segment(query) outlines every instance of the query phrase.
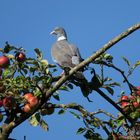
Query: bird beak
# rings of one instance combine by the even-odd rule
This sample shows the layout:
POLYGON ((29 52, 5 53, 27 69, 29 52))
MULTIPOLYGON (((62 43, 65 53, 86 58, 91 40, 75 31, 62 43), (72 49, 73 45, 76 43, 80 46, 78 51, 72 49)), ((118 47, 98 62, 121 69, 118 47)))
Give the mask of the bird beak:
POLYGON ((57 34, 55 33, 57 32, 54 31, 50 32, 50 35, 57 34))

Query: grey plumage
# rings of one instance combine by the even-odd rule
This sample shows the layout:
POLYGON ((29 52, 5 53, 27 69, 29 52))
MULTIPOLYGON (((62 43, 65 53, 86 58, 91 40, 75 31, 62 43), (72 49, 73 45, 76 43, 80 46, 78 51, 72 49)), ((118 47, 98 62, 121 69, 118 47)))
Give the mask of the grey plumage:
POLYGON ((57 36, 57 40, 53 45, 51 50, 51 54, 53 59, 57 64, 63 68, 65 67, 69 67, 72 68, 81 62, 82 60, 81 56, 77 47, 71 44, 67 41, 67 37, 65 32, 63 28, 58 27, 56 28, 55 28, 53 32, 50 33, 52 34, 56 34, 57 36))
MULTIPOLYGON (((79 49, 75 46, 69 43, 67 39, 67 36, 65 30, 61 27, 57 27, 50 33, 57 36, 57 40, 53 45, 51 49, 51 51, 52 59, 63 69, 68 68, 70 69, 74 67, 79 64, 83 60, 80 54, 79 49)), ((74 80, 71 80, 72 82, 76 84, 75 80, 79 82, 78 83, 77 85, 81 88, 83 95, 87 97, 90 91, 88 89, 88 83, 81 70, 74 75, 74 80)))

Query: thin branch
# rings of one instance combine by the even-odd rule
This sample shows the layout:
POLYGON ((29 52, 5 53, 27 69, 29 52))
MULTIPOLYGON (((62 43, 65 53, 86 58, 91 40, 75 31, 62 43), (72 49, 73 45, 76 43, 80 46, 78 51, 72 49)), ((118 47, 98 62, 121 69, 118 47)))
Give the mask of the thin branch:
POLYGON ((109 117, 113 119, 118 119, 116 117, 109 113, 101 109, 99 109, 99 110, 95 112, 92 112, 89 114, 94 115, 102 113, 109 117))
POLYGON ((103 62, 103 64, 109 67, 111 67, 120 73, 121 73, 122 77, 123 77, 125 82, 127 83, 129 88, 132 94, 132 89, 133 91, 134 87, 128 80, 124 73, 124 71, 123 71, 111 63, 109 63, 103 62))
POLYGON ((105 94, 104 95, 104 91, 103 93, 100 89, 93 89, 96 91, 106 100, 111 104, 119 111, 120 111, 127 120, 132 124, 133 124, 133 122, 132 118, 129 117, 122 109, 123 108, 121 108, 110 98, 105 94))

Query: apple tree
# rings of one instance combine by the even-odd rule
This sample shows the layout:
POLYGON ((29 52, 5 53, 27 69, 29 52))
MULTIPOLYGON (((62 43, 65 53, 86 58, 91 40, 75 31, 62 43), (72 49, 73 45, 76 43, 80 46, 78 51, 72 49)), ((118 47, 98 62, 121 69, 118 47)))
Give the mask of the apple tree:
POLYGON ((106 44, 99 50, 72 69, 62 75, 54 76, 54 74, 57 68, 54 64, 49 64, 47 59, 43 58, 41 51, 37 48, 34 49, 36 56, 35 58, 27 57, 24 48, 20 47, 16 47, 12 45, 7 42, 3 48, 0 48, 0 119, 1 123, 0 140, 5 140, 10 139, 10 134, 15 128, 26 120, 29 119, 30 124, 34 126, 40 125, 45 131, 48 131, 48 124, 41 116, 52 115, 57 108, 59 114, 64 114, 67 110, 78 119, 83 121, 84 127, 79 127, 76 134, 81 134, 87 139, 93 140, 94 139, 99 140, 103 140, 102 135, 98 132, 96 132, 96 128, 102 129, 106 134, 108 139, 112 139, 117 140, 121 139, 124 140, 128 140, 132 139, 135 140, 140 139, 140 86, 136 86, 129 81, 129 76, 133 73, 135 68, 140 65, 140 61, 138 61, 133 65, 131 67, 129 60, 124 57, 123 59, 129 68, 127 74, 113 63, 113 55, 106 53, 108 49, 121 40, 140 28, 140 23, 133 26, 110 41, 106 44), (79 104, 75 103, 59 104, 53 103, 51 99, 53 98, 59 101, 59 94, 61 94, 61 90, 65 90, 67 92, 72 89, 76 86, 81 86, 82 83, 80 81, 73 79, 74 73, 81 70, 90 72, 90 77, 89 82, 87 86, 91 92, 82 91, 83 98, 87 98, 87 101, 92 102, 89 96, 93 91, 96 92, 112 105, 116 109, 118 110, 118 114, 114 115, 102 109, 90 112, 85 108, 79 104), (128 92, 131 95, 126 95, 125 92, 121 93, 121 97, 116 100, 112 100, 108 95, 109 92, 113 97, 116 85, 121 88, 121 83, 126 84, 128 87, 128 92), (116 82, 115 80, 104 72, 104 67, 107 69, 111 69, 115 70, 122 79, 122 83, 116 82), (101 119, 97 114, 103 114, 107 117, 105 120, 101 119), (59 93, 57 92, 59 89, 59 93))

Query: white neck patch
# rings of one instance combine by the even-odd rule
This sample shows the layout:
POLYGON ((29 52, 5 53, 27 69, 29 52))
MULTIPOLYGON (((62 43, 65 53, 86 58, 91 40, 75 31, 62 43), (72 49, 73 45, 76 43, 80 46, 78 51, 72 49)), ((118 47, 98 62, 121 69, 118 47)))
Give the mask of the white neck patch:
POLYGON ((61 36, 57 38, 57 41, 66 40, 66 37, 65 36, 61 36))

